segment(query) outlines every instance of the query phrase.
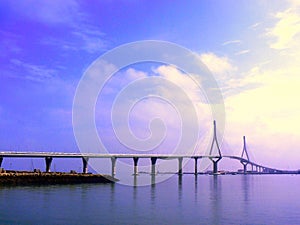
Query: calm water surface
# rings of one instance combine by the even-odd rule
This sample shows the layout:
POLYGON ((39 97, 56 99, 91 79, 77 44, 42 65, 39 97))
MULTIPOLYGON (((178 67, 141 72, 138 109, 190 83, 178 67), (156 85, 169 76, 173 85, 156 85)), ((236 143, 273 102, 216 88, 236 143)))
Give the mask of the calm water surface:
POLYGON ((180 179, 177 175, 166 181, 152 186, 139 187, 105 184, 95 184, 34 187, 0 187, 0 224, 300 224, 300 176, 294 175, 265 175, 205 176, 183 175, 180 179))

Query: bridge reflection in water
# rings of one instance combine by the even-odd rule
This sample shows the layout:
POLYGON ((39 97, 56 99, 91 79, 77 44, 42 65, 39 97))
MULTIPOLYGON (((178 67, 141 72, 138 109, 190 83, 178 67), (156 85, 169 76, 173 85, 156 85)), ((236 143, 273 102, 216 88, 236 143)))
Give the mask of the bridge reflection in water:
POLYGON ((183 159, 194 159, 194 173, 198 175, 198 159, 210 159, 213 165, 213 174, 219 174, 218 169, 218 162, 223 158, 228 158, 234 160, 238 160, 243 166, 243 173, 251 172, 252 173, 288 173, 289 171, 280 170, 273 168, 268 167, 261 164, 258 164, 250 160, 248 155, 245 136, 243 138, 243 150, 241 156, 223 155, 221 154, 221 150, 218 143, 216 131, 216 123, 214 120, 214 135, 210 150, 209 155, 184 155, 162 154, 109 154, 87 153, 74 153, 52 152, 27 152, 5 151, 0 152, 0 168, 4 158, 18 157, 21 158, 45 158, 45 172, 50 172, 51 164, 54 158, 81 158, 82 160, 83 168, 82 172, 87 174, 88 170, 88 162, 90 158, 110 158, 112 167, 111 172, 112 176, 115 176, 116 170, 116 165, 117 159, 122 158, 133 158, 133 174, 136 175, 138 174, 138 163, 139 159, 143 158, 147 158, 151 160, 151 169, 150 173, 153 175, 156 174, 156 163, 158 159, 162 160, 167 159, 173 159, 178 160, 178 174, 181 175, 183 174, 183 169, 182 165, 183 159), (213 148, 215 144, 218 152, 213 155, 213 148), (251 169, 249 172, 246 168, 250 165, 251 169))

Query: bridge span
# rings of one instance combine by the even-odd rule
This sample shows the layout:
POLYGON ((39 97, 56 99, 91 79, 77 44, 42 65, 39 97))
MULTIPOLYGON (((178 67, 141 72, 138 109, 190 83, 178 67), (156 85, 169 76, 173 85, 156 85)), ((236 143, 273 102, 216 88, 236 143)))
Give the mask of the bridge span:
POLYGON ((183 166, 182 168, 183 159, 194 159, 195 162, 194 167, 194 173, 198 175, 198 159, 202 159, 206 158, 212 161, 213 169, 213 174, 218 174, 218 162, 223 158, 228 158, 234 160, 238 160, 243 166, 243 172, 247 174, 247 165, 251 166, 251 172, 264 173, 282 173, 286 171, 271 168, 254 162, 250 160, 247 150, 245 135, 243 138, 243 150, 241 156, 226 155, 222 155, 218 142, 217 138, 216 129, 216 123, 214 120, 214 135, 209 154, 207 155, 185 155, 163 154, 111 154, 89 153, 76 153, 54 152, 28 152, 6 151, 0 151, 0 168, 4 158, 45 158, 45 171, 50 172, 51 165, 53 158, 81 158, 82 160, 83 168, 82 172, 87 174, 88 170, 88 160, 91 158, 110 158, 112 167, 111 172, 114 177, 116 170, 116 162, 118 158, 133 158, 133 174, 136 175, 138 174, 138 162, 140 158, 147 158, 151 160, 151 173, 154 174, 156 173, 156 164, 157 160, 176 159, 178 160, 178 174, 183 174, 183 166), (218 152, 213 154, 213 148, 215 144, 218 152))
MULTIPOLYGON (((213 164, 217 164, 215 160, 219 160, 220 156, 218 155, 184 155, 162 154, 109 154, 87 153, 74 153, 52 152, 25 152, 5 151, 0 151, 0 168, 4 158, 44 158, 46 167, 45 168, 45 172, 50 172, 51 163, 54 158, 81 158, 83 163, 83 173, 87 173, 88 161, 91 158, 110 158, 112 163, 112 175, 115 175, 116 161, 119 158, 129 158, 133 159, 134 174, 138 174, 138 160, 141 158, 147 158, 151 160, 151 173, 155 173, 155 166, 157 160, 176 159, 178 160, 178 173, 182 175, 182 163, 183 159, 194 159, 195 163, 194 172, 196 175, 198 172, 198 159, 208 158, 208 159, 212 160, 213 164)), ((247 159, 241 157, 228 155, 223 155, 221 158, 227 158, 240 161, 243 165, 245 174, 247 171, 247 165, 251 165, 252 171, 259 172, 264 172, 271 173, 282 172, 282 171, 255 163, 247 159)), ((213 173, 218 174, 218 167, 214 167, 213 173)))

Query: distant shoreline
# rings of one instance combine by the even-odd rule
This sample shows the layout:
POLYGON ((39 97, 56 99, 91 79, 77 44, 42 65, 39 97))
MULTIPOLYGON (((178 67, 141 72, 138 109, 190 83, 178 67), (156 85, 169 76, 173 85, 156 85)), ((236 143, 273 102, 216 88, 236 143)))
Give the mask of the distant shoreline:
POLYGON ((0 172, 0 186, 3 185, 41 185, 64 184, 71 184, 94 183, 114 183, 118 181, 118 180, 108 175, 96 174, 86 173, 88 174, 81 173, 77 173, 72 171, 68 173, 64 172, 43 172, 37 171, 33 172, 29 171, 16 171, 11 170, 5 171, 0 172))

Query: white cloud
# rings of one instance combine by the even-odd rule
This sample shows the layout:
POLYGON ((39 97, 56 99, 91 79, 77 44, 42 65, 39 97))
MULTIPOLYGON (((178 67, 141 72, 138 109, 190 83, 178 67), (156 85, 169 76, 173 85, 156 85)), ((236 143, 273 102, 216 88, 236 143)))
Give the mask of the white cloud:
POLYGON ((22 72, 22 75, 17 75, 17 77, 34 81, 41 82, 52 78, 56 75, 57 71, 53 69, 46 68, 45 66, 32 64, 24 62, 20 60, 16 59, 13 59, 9 61, 16 67, 18 67, 25 71, 27 73, 22 72))
POLYGON ((220 76, 224 76, 225 75, 235 73, 233 72, 237 71, 237 67, 233 66, 232 63, 228 57, 221 57, 211 52, 207 53, 204 53, 200 55, 200 59, 203 63, 207 65, 208 69, 213 73, 220 76))
POLYGON ((64 50, 69 51, 75 51, 82 50, 87 52, 88 53, 98 53, 102 52, 106 50, 109 42, 104 38, 105 34, 100 31, 98 27, 86 24, 84 24, 84 29, 81 28, 81 26, 75 26, 73 27, 73 31, 71 33, 72 35, 70 39, 62 38, 45 37, 41 40, 41 44, 48 45, 56 46, 64 50))
POLYGON ((268 29, 267 32, 267 36, 271 37, 273 39, 270 43, 270 47, 274 49, 284 49, 293 47, 296 44, 298 44, 299 40, 298 36, 297 36, 300 32, 300 13, 294 8, 290 8, 286 10, 281 12, 276 13, 275 18, 278 20, 274 27, 268 29))
MULTIPOLYGON (((273 27, 269 26, 268 30, 267 39, 259 34, 247 37, 247 43, 249 48, 253 54, 247 54, 250 50, 246 49, 236 53, 231 57, 236 58, 235 55, 244 54, 243 58, 234 61, 228 56, 220 56, 212 52, 202 54, 200 58, 214 74, 222 91, 225 98, 226 116, 226 123, 225 142, 229 144, 230 153, 238 155, 241 154, 242 146, 242 136, 246 135, 249 150, 258 163, 263 163, 273 167, 296 169, 299 167, 300 130, 300 106, 298 98, 300 95, 300 69, 299 65, 300 53, 300 17, 299 8, 300 4, 298 0, 297 4, 289 5, 289 9, 284 9, 275 14, 276 22, 273 27), (274 51, 274 49, 283 50, 285 51, 274 51)), ((266 29, 265 25, 271 22, 267 19, 262 22, 254 25, 250 28, 256 29, 259 25, 260 30, 266 29)), ((244 38, 240 41, 244 42, 244 38)))
POLYGON ((299 7, 300 6, 300 2, 297 0, 288 0, 288 3, 293 7, 299 7))
POLYGON ((100 32, 98 28, 97 27, 85 25, 85 29, 81 29, 79 28, 75 31, 72 33, 77 37, 78 37, 81 43, 80 44, 76 43, 72 44, 73 43, 68 44, 72 46, 76 49, 76 47, 80 46, 79 48, 88 52, 89 53, 93 53, 105 50, 107 46, 107 42, 103 39, 104 33, 100 32))
MULTIPOLYGON (((204 102, 204 99, 201 97, 200 88, 196 82, 192 80, 192 79, 191 75, 184 74, 178 70, 178 69, 173 66, 165 66, 165 65, 157 68, 153 71, 156 73, 170 81, 179 86, 189 97, 191 99, 196 102, 204 102)), ((177 93, 173 93, 171 94, 175 94, 177 93)))
POLYGON ((237 73, 238 69, 228 57, 223 56, 219 56, 211 52, 207 53, 204 53, 200 55, 200 59, 208 68, 212 73, 218 84, 218 85, 222 92, 223 96, 225 96, 231 92, 236 90, 232 90, 235 88, 239 88, 241 87, 240 78, 237 78, 237 73))
POLYGON ((138 79, 145 78, 149 75, 145 72, 136 70, 132 68, 128 68, 130 69, 127 69, 124 75, 125 75, 125 80, 132 81, 138 79))
POLYGON ((248 48, 247 50, 243 50, 235 53, 235 55, 241 55, 249 53, 250 51, 248 48))
MULTIPOLYGON (((117 116, 114 120, 118 130, 125 140, 134 145, 135 141, 131 138, 127 128, 128 123, 120 122, 127 118, 131 120, 130 124, 133 134, 140 138, 146 138, 151 136, 149 125, 152 120, 158 118, 163 121, 167 129, 166 139, 156 150, 166 153, 173 150, 180 139, 182 130, 181 123, 184 123, 185 127, 201 129, 201 140, 210 139, 211 123, 212 122, 210 105, 205 102, 205 98, 202 94, 199 86, 194 82, 192 78, 172 66, 163 65, 152 69, 152 71, 146 72, 141 71, 130 68, 123 72, 119 72, 116 77, 111 79, 107 86, 110 92, 103 92, 111 96, 119 97, 120 91, 129 90, 123 97, 121 101, 114 104, 122 104, 117 106, 118 110, 113 115, 117 116), (138 86, 131 86, 136 82, 140 82, 138 86), (130 113, 126 109, 130 106, 130 113), (198 121, 192 116, 196 115, 198 121)), ((99 113, 97 118, 110 118, 112 102, 117 100, 112 97, 106 97, 101 99, 106 99, 106 102, 99 102, 97 108, 99 113)), ((154 138, 152 141, 158 140, 157 134, 161 134, 163 128, 160 126, 153 126, 154 138)), ((187 141, 188 136, 193 137, 193 132, 189 135, 185 136, 184 142, 186 147, 185 151, 190 150, 191 141, 187 141)), ((205 151, 205 145, 197 145, 197 151, 205 151)), ((183 131, 187 133, 192 131, 183 131)), ((145 142, 145 146, 149 147, 145 142)), ((181 145, 181 151, 183 150, 181 145)))
POLYGON ((257 23, 252 24, 249 28, 254 30, 258 28, 256 27, 259 27, 261 24, 261 22, 257 22, 257 23))
POLYGON ((65 38, 70 36, 64 34, 63 37, 57 38, 53 38, 50 36, 44 37, 41 42, 43 44, 47 44, 59 46, 65 50, 83 50, 89 53, 93 53, 106 50, 107 42, 104 38, 104 33, 100 32, 98 27, 92 25, 92 23, 87 21, 88 16, 83 13, 78 2, 78 1, 73 0, 56 1, 46 0, 42 1, 34 0, 27 0, 19 2, 19 4, 9 3, 13 9, 17 11, 18 14, 27 16, 32 20, 52 26, 53 25, 66 27, 65 32, 70 32, 74 36, 69 39, 65 38))
POLYGON ((224 47, 224 45, 235 44, 240 44, 243 42, 240 40, 230 40, 232 41, 227 41, 222 44, 224 47))
MULTIPOLYGON (((288 68, 285 63, 278 68, 264 68, 263 65, 254 67, 240 79, 236 80, 241 87, 240 91, 233 95, 230 95, 225 98, 226 114, 226 139, 238 155, 240 153, 241 137, 244 135, 248 136, 248 141, 252 146, 251 153, 262 161, 268 162, 271 158, 279 167, 286 167, 290 165, 295 165, 296 160, 299 160, 299 153, 297 149, 300 147, 300 131, 299 123, 300 125, 300 104, 298 104, 298 96, 300 96, 300 92, 299 88, 300 84, 300 70, 296 63, 288 68), (288 162, 280 162, 280 157, 284 158, 295 159, 288 162), (250 89, 243 88, 252 84, 257 84, 250 89)), ((226 84, 231 86, 231 83, 226 84)))
POLYGON ((18 4, 10 3, 12 8, 18 12, 24 14, 30 18, 37 21, 49 24, 65 24, 72 25, 74 21, 78 20, 78 18, 84 16, 80 12, 78 3, 74 0, 55 1, 47 0, 42 1, 36 0, 26 0, 24 1, 20 1, 18 4))

